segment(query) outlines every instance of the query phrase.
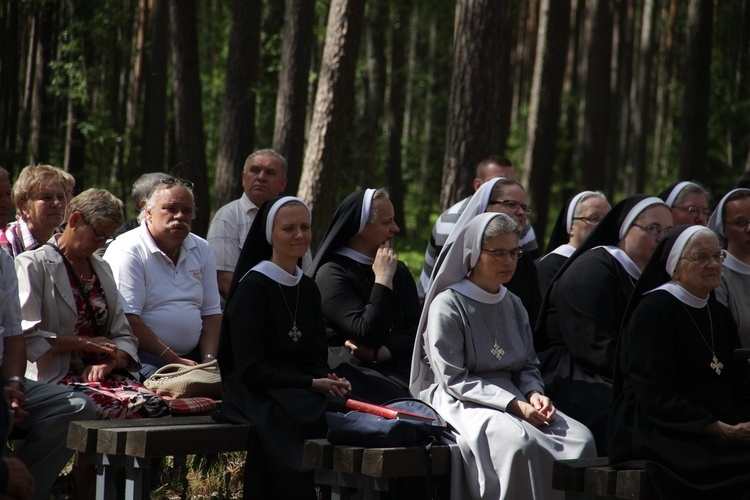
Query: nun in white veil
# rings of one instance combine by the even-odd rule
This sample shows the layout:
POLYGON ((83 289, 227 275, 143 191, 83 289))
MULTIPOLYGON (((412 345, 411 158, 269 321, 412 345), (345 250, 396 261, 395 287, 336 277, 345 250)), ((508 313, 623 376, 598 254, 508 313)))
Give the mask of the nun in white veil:
POLYGON ((433 406, 455 430, 456 445, 453 449, 452 498, 563 498, 563 493, 553 490, 551 484, 552 465, 555 460, 596 456, 593 437, 586 427, 556 411, 552 402, 545 396, 526 311, 517 297, 503 286, 512 276, 521 251, 518 247, 519 225, 505 214, 485 213, 477 216, 457 230, 427 293, 417 335, 410 381, 411 394, 433 406))

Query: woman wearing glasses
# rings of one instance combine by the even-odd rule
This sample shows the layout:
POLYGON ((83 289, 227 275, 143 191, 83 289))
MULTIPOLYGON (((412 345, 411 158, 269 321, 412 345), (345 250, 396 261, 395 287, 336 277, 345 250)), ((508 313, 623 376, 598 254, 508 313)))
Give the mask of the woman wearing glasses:
POLYGON ((673 226, 670 209, 658 198, 645 195, 633 195, 618 203, 606 216, 563 266, 545 295, 535 335, 535 342, 548 395, 557 403, 558 407, 590 428, 595 436, 600 455, 606 453, 606 430, 610 399, 614 354, 621 320, 631 293, 643 268, 664 232, 673 226))
POLYGON ((595 452, 592 434, 583 425, 557 411, 553 402, 545 395, 526 312, 519 299, 504 286, 512 277, 521 252, 517 241, 522 227, 506 214, 483 213, 455 229, 451 246, 444 250, 442 262, 427 293, 414 350, 410 386, 413 395, 432 405, 453 428, 457 447, 453 447, 453 463, 464 467, 453 467, 452 498, 532 499, 556 497, 549 480, 554 460, 593 457, 595 452))
POLYGON ((705 189, 697 183, 686 181, 682 182, 675 182, 666 187, 658 196, 671 208, 674 225, 698 225, 705 226, 711 213, 708 207, 708 198, 705 189))
MULTIPOLYGON (((85 387, 77 383, 113 383, 115 370, 137 371, 140 366, 137 350, 137 341, 128 324, 110 267, 95 253, 123 222, 122 203, 109 192, 102 189, 89 189, 71 200, 68 222, 62 234, 55 235, 54 240, 38 249, 20 254, 15 259, 27 355, 31 361, 27 367, 26 377, 36 381, 71 386, 86 391, 85 387)), ((125 418, 138 409, 136 405, 120 405, 118 400, 96 400, 99 418, 125 418)))
POLYGON ((727 306, 738 326, 740 339, 743 347, 750 347, 750 307, 748 307, 748 297, 750 297, 750 189, 741 188, 731 191, 723 197, 710 219, 708 225, 716 234, 721 247, 726 249, 727 255, 723 267, 720 286, 716 289, 716 296, 719 302, 727 306))
MULTIPOLYGON (((440 267, 444 254, 453 242, 460 228, 464 226, 476 216, 484 212, 503 213, 509 216, 522 228, 526 225, 528 216, 534 212, 526 203, 526 196, 524 188, 516 180, 505 178, 494 178, 481 185, 467 203, 466 207, 456 223, 452 232, 448 237, 441 253, 436 262, 433 273, 440 267)), ((525 251, 518 259, 515 271, 506 288, 520 298, 527 312, 532 328, 535 324, 541 302, 541 297, 538 282, 536 265, 532 256, 525 251)))
POLYGON ((617 467, 645 469, 651 482, 660 498, 748 498, 750 486, 750 365, 733 361, 733 352, 739 345, 736 327, 727 308, 717 302, 710 293, 719 285, 724 256, 713 233, 703 226, 678 226, 662 240, 644 270, 625 313, 615 368, 609 439, 609 461, 617 467))
POLYGON ((546 255, 539 261, 537 268, 540 291, 544 293, 557 272, 573 253, 584 241, 611 208, 604 194, 597 191, 583 191, 569 199, 564 205, 559 214, 548 243, 546 255))

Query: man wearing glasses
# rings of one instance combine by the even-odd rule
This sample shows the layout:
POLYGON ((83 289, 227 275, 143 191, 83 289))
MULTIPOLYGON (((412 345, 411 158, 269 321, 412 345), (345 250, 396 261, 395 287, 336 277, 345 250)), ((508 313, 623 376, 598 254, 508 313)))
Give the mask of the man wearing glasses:
POLYGON ((169 363, 193 365, 215 359, 218 347, 221 313, 214 258, 207 241, 191 233, 191 225, 194 215, 193 182, 166 176, 159 181, 139 215, 142 221, 140 227, 123 234, 110 244, 104 257, 110 265, 122 297, 126 315, 139 342, 138 354, 143 366, 140 373, 144 380, 160 367, 169 363))
MULTIPOLYGON (((287 160, 273 149, 262 149, 254 152, 247 158, 242 175, 243 193, 241 197, 221 207, 216 213, 208 231, 207 238, 215 257, 220 297, 226 298, 233 276, 235 267, 251 225, 260 207, 269 199, 279 196, 286 188, 287 160)), ((303 270, 306 270, 311 261, 309 250, 303 259, 303 270)))
MULTIPOLYGON (((425 295, 436 260, 456 222, 466 207, 471 195, 455 204, 441 214, 433 227, 425 254, 424 263, 417 286, 420 301, 424 300, 425 295)), ((483 184, 492 179, 500 177, 515 179, 514 167, 509 160, 499 155, 491 155, 479 163, 476 169, 476 176, 473 182, 474 192, 483 184)), ((519 237, 519 247, 536 259, 538 255, 538 246, 532 224, 524 223, 522 232, 519 237)), ((510 207, 509 210, 513 210, 518 207, 510 207)))

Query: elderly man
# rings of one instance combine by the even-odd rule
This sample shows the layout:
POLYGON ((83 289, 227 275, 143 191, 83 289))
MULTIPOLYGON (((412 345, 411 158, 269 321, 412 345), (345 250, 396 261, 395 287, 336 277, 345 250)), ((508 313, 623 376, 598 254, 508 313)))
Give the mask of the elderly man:
MULTIPOLYGON (((131 192, 132 205, 136 213, 140 214, 150 194, 161 179, 171 177, 163 172, 149 172, 141 175, 133 184, 131 192)), ((125 222, 115 233, 115 237, 135 228, 140 225, 140 218, 137 216, 125 222)))
MULTIPOLYGON (((256 215, 263 203, 269 199, 280 195, 286 187, 287 160, 273 149, 262 149, 254 152, 247 158, 242 175, 243 193, 241 197, 221 207, 216 213, 208 231, 207 238, 215 257, 219 290, 222 297, 226 298, 233 276, 235 267, 249 230, 256 215)), ((310 262, 309 253, 306 260, 310 262)))
POLYGON ((125 313, 139 342, 138 354, 143 366, 139 374, 145 379, 160 367, 169 363, 192 365, 214 359, 218 348, 221 313, 214 258, 207 241, 190 233, 194 212, 193 182, 166 176, 157 184, 141 212, 142 223, 139 227, 124 234, 112 242, 103 257, 111 266, 120 292, 123 298, 125 313))
MULTIPOLYGON (((471 195, 453 205, 440 215, 433 228, 425 254, 423 267, 417 285, 418 293, 420 300, 424 300, 426 289, 429 285, 431 274, 437 258, 444 244, 471 197, 471 195)), ((480 162, 476 168, 476 176, 472 184, 475 192, 483 184, 491 179, 501 177, 515 179, 515 172, 512 163, 504 157, 499 155, 491 155, 480 162)), ((534 230, 530 224, 526 223, 520 236, 519 247, 536 259, 538 251, 538 246, 534 230)))

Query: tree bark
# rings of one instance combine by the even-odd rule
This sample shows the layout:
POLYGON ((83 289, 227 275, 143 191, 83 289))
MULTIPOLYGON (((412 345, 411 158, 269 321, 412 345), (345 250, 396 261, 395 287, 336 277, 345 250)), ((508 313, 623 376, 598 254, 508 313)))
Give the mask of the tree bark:
POLYGON ((48 68, 53 52, 54 16, 53 5, 46 5, 38 4, 35 9, 35 20, 36 28, 34 32, 36 36, 35 45, 33 82, 32 86, 29 129, 28 158, 28 164, 36 164, 42 161, 47 162, 49 155, 49 140, 45 140, 51 121, 45 120, 44 116, 50 113, 49 99, 45 91, 48 81, 48 68))
POLYGON ((536 207, 537 213, 534 225, 539 243, 543 241, 546 227, 550 193, 552 184, 552 168, 555 162, 556 152, 557 133, 560 116, 563 77, 565 70, 566 42, 569 30, 570 0, 541 0, 535 68, 532 85, 523 178, 523 183, 528 189, 530 203, 536 207))
POLYGON ((500 0, 459 0, 456 8, 455 35, 448 115, 448 125, 440 201, 441 211, 472 193, 471 185, 476 165, 494 149, 491 135, 496 112, 494 108, 496 85, 500 78, 500 48, 502 19, 508 3, 500 0))
POLYGON ((286 157, 288 164, 286 193, 297 193, 301 173, 304 151, 305 127, 308 92, 308 80, 310 69, 313 36, 314 2, 307 0, 286 0, 284 31, 276 110, 273 144, 273 149, 286 157))
POLYGON ((705 171, 707 154, 711 66, 713 7, 713 0, 689 0, 684 81, 683 114, 681 127, 682 133, 680 148, 680 179, 700 179, 705 171))
POLYGON ((254 136, 256 96, 253 86, 258 77, 261 4, 260 0, 233 0, 230 4, 232 13, 229 34, 229 51, 227 59, 226 84, 223 106, 213 206, 214 211, 240 195, 242 191, 241 178, 245 160, 253 150, 254 136))
POLYGON ((158 172, 165 170, 167 85, 167 68, 169 44, 169 7, 168 0, 153 0, 150 15, 149 40, 144 59, 144 97, 142 125, 141 148, 141 168, 136 173, 158 172))
POLYGON ((209 219, 209 198, 207 169, 205 151, 205 137, 203 127, 202 97, 199 70, 196 7, 196 0, 170 0, 170 18, 172 26, 172 59, 174 74, 173 84, 174 102, 175 150, 178 165, 175 174, 191 180, 195 183, 194 189, 196 212, 196 217, 193 223, 193 232, 202 237, 206 236, 209 219))
MULTIPOLYGON (((337 184, 339 166, 350 120, 350 111, 352 104, 355 70, 364 10, 364 0, 331 0, 320 74, 300 185, 299 194, 315 214, 313 221, 313 234, 320 238, 334 211, 337 201, 334 195, 337 184)), ((313 241, 314 249, 319 241, 313 241)))
POLYGON ((402 170, 402 143, 405 102, 405 93, 406 67, 404 25, 408 19, 409 4, 401 2, 392 3, 391 31, 390 89, 388 115, 388 143, 386 168, 388 184, 390 188, 390 198, 394 206, 395 222, 402 230, 406 230, 404 214, 404 188, 402 170))
POLYGON ((20 61, 22 52, 19 35, 19 10, 17 1, 7 0, 0 3, 0 59, 2 63, 0 67, 0 148, 5 150, 0 157, 0 163, 11 172, 16 159, 10 155, 16 150, 19 114, 19 89, 20 61))

